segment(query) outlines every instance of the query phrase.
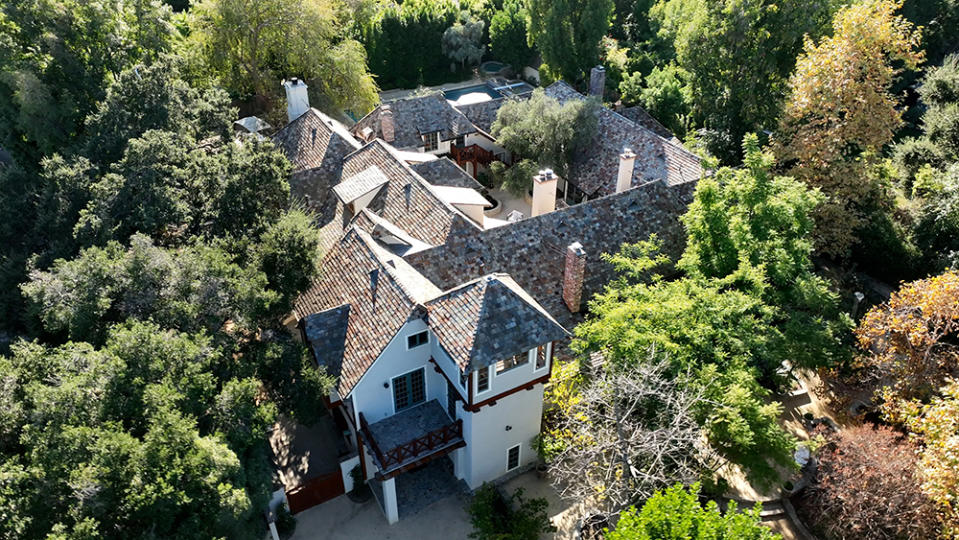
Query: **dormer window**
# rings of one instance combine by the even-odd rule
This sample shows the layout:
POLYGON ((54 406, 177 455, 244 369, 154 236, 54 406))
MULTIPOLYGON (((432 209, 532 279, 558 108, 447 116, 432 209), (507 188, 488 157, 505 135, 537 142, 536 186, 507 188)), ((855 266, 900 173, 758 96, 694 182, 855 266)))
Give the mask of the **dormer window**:
POLYGON ((424 152, 429 152, 437 150, 439 142, 439 132, 431 132, 423 135, 424 147, 424 152))

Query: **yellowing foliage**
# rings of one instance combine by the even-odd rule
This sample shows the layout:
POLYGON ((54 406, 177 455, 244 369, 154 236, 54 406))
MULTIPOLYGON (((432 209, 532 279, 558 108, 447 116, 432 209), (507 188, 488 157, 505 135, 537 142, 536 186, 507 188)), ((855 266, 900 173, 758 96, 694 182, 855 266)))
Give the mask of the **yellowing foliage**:
POLYGON ((843 256, 855 242, 854 230, 863 221, 858 205, 875 196, 877 187, 869 174, 877 152, 893 138, 894 132, 901 122, 897 98, 888 91, 897 72, 892 61, 900 60, 906 68, 914 68, 923 61, 923 53, 918 50, 921 31, 895 12, 903 5, 901 0, 867 0, 842 8, 833 20, 833 35, 815 43, 807 38, 790 83, 791 93, 786 105, 779 136, 775 147, 780 163, 795 163, 789 174, 820 189, 831 198, 817 209, 816 245, 820 251, 833 256, 843 256))
POLYGON ((959 349, 949 341, 959 335, 959 273, 951 271, 942 275, 905 284, 891 296, 888 302, 869 311, 861 322, 857 332, 859 345, 870 354, 862 360, 864 366, 878 369, 881 375, 893 377, 892 394, 908 398, 928 396, 941 385, 944 376, 959 367, 959 349))

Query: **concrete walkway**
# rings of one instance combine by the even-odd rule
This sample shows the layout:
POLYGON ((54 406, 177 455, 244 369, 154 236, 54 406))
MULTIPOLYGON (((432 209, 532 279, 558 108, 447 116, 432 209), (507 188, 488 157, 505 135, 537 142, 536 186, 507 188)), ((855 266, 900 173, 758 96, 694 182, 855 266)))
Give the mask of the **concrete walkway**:
POLYGON ((347 496, 343 495, 318 506, 297 514, 297 526, 291 540, 434 540, 466 539, 472 529, 466 510, 469 498, 464 495, 452 496, 441 500, 413 515, 403 519, 391 527, 374 499, 362 504, 353 503, 347 496))

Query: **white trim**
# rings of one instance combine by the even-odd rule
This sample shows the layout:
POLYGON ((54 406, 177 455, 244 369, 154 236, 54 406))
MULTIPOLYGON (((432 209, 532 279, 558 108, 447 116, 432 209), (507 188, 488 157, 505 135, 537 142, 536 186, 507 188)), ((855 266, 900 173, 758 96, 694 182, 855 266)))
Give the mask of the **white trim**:
MULTIPOLYGON (((412 404, 401 410, 405 410, 429 401, 428 383, 426 375, 425 366, 421 366, 399 374, 390 376, 389 381, 391 397, 391 406, 394 416, 398 412, 396 408, 395 393, 395 386, 393 382, 396 378, 402 377, 419 370, 423 370, 424 395, 424 399, 421 403, 412 404)), ((412 389, 410 389, 410 397, 412 400, 412 389)))
POLYGON ((552 357, 552 351, 553 343, 549 342, 543 345, 546 347, 546 361, 543 367, 537 368, 536 363, 538 351, 538 347, 533 349, 533 372, 538 373, 542 372, 550 368, 552 357))
POLYGON ((521 448, 522 444, 517 444, 507 449, 507 455, 506 472, 509 472, 518 468, 522 462, 522 452, 521 448), (510 453, 514 448, 517 449, 517 463, 516 467, 510 468, 509 465, 509 457, 510 453))
MULTIPOLYGON (((515 365, 505 369, 501 371, 498 370, 498 366, 500 362, 504 362, 506 360, 497 361, 496 363, 492 364, 494 376, 498 377, 499 376, 510 372, 518 368, 531 364, 531 351, 535 351, 537 349, 535 348, 526 352, 527 359, 526 362, 519 363, 515 365)), ((516 356, 520 356, 524 353, 520 353, 510 357, 511 359, 516 356)))
POLYGON ((411 350, 430 344, 430 335, 429 328, 425 330, 411 333, 406 335, 406 349, 407 351, 411 350), (410 341, 409 341, 411 337, 419 335, 425 333, 427 337, 426 342, 415 346, 410 348, 410 341))
POLYGON ((479 390, 479 370, 477 370, 477 375, 475 379, 475 396, 489 392, 492 388, 492 379, 493 379, 495 372, 494 366, 486 366, 480 370, 487 370, 487 388, 484 390, 479 390), (494 375, 490 373, 491 369, 494 373, 494 375))

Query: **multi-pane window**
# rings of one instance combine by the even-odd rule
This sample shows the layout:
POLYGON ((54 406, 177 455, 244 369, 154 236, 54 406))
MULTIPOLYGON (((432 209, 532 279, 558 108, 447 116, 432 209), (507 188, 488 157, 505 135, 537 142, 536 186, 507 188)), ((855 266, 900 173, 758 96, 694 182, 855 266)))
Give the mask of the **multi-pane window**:
POLYGON ((546 367, 547 363, 549 359, 549 352, 550 352, 548 344, 543 344, 538 347, 536 353, 536 360, 534 365, 536 370, 546 367))
POLYGON ((395 408, 397 412, 425 401, 425 386, 424 371, 422 368, 412 372, 393 378, 392 382, 395 408))
POLYGON ((509 448, 508 452, 507 461, 507 470, 513 470, 519 466, 520 456, 520 445, 516 445, 516 446, 509 448))
POLYGON ((429 342, 428 335, 428 331, 424 331, 419 333, 408 336, 408 349, 412 349, 428 343, 429 342))
POLYGON ((439 138, 439 132, 431 132, 423 135, 425 151, 428 152, 436 150, 438 148, 439 138))
POLYGON ((489 390, 489 370, 487 367, 480 368, 477 373, 477 392, 483 392, 489 390))
POLYGON ((497 364, 497 374, 504 372, 529 362, 529 354, 525 352, 500 361, 497 364))

